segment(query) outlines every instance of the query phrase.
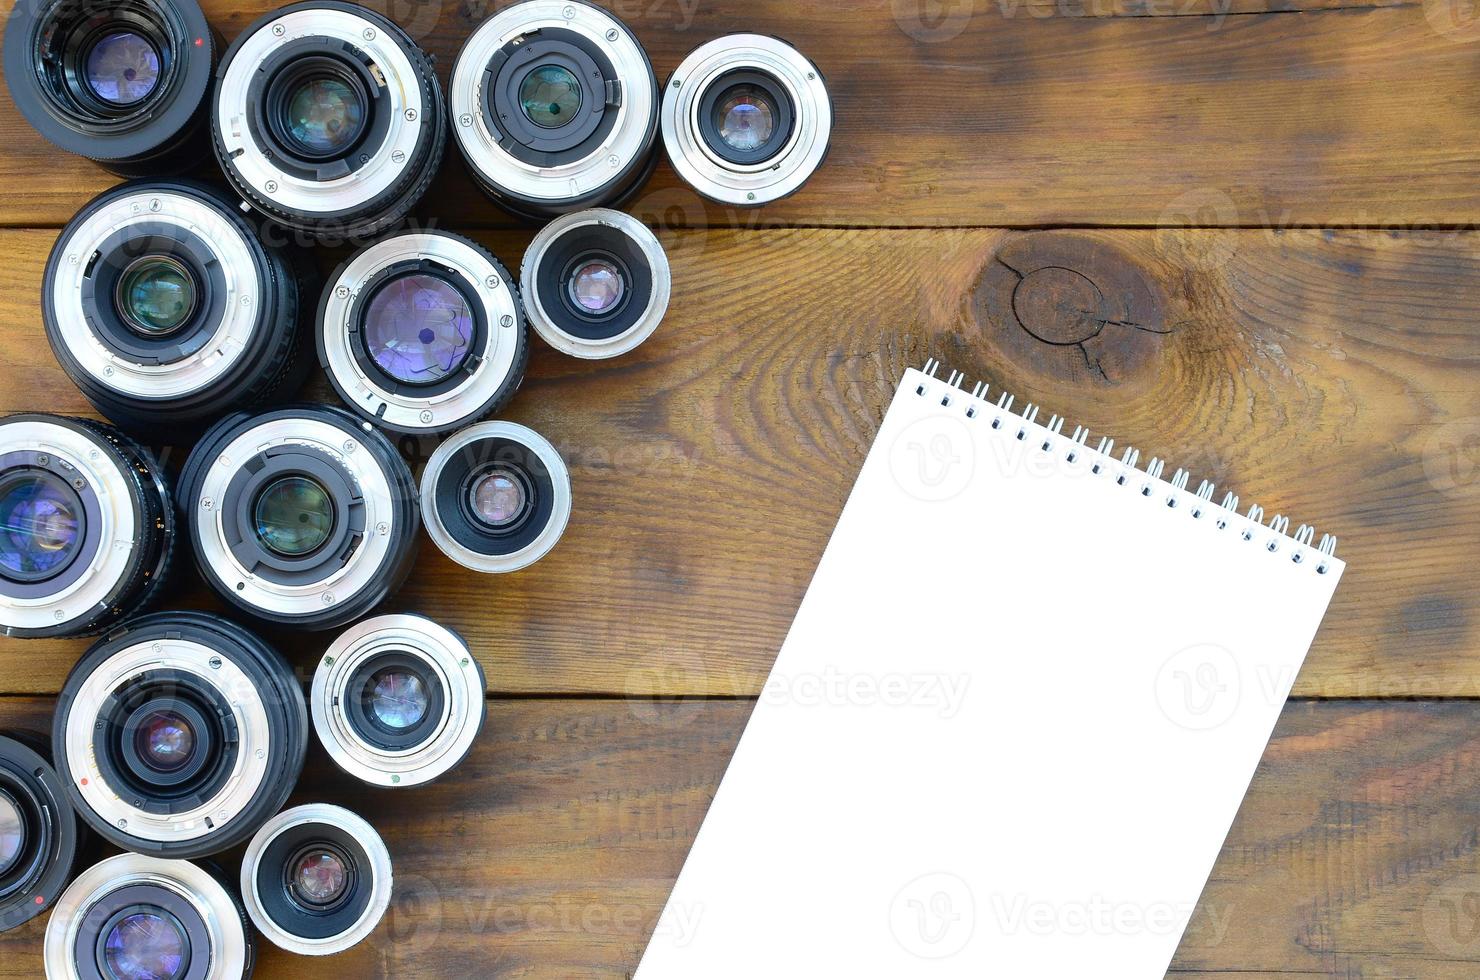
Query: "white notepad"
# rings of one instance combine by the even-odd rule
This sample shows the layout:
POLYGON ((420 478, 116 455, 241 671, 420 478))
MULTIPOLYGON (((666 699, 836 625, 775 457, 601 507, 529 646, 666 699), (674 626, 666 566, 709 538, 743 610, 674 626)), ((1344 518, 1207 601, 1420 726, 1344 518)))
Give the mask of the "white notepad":
POLYGON ((1134 450, 1111 456, 1112 445, 1026 408, 937 379, 930 364, 903 379, 636 976, 638 980, 873 978, 1160 978, 1168 966, 1344 567, 1333 555, 1335 541, 1239 505, 1207 484, 1191 492, 1183 470, 1164 481, 1159 459, 1139 468, 1134 450))

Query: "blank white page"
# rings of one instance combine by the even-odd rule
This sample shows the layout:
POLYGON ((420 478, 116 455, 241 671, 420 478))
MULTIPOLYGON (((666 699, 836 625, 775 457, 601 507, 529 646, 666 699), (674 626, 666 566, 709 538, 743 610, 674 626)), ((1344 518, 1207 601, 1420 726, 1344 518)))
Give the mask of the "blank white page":
POLYGON ((1137 468, 1038 422, 919 371, 906 373, 637 973, 638 980, 820 978, 1160 978, 1167 968, 1344 567, 1303 528, 1289 536, 1282 519, 1253 520, 1185 488, 1185 473, 1163 481, 1156 461, 1137 468))

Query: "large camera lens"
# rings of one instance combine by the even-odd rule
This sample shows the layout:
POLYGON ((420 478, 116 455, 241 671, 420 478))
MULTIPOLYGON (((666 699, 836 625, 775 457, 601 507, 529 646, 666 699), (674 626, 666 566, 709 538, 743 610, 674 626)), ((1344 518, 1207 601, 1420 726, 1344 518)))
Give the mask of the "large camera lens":
POLYGON ((59 980, 242 980, 251 974, 255 952, 245 910, 215 870, 181 860, 170 860, 138 854, 121 854, 86 869, 62 895, 46 928, 44 947, 45 976, 59 980))
POLYGON ((4 41, 4 70, 10 92, 22 114, 45 138, 64 150, 93 159, 125 177, 178 172, 197 166, 206 153, 205 123, 215 48, 214 38, 195 0, 20 0, 12 13, 4 41))
POLYGON ((66 372, 99 410, 125 427, 164 439, 183 428, 197 429, 230 409, 255 406, 290 394, 300 386, 312 364, 298 326, 301 291, 313 288, 313 275, 303 257, 288 249, 264 247, 224 194, 206 185, 188 181, 137 181, 110 190, 86 205, 61 233, 48 261, 43 284, 43 319, 53 351, 66 372))
POLYGON ((663 142, 676 173, 701 194, 722 204, 756 206, 785 197, 801 187, 823 162, 829 147, 833 117, 830 97, 820 71, 797 50, 776 38, 754 34, 735 34, 710 41, 689 54, 675 71, 664 93, 661 111, 663 142))
POLYGON ((148 604, 168 573, 174 538, 174 518, 163 472, 148 452, 110 426, 91 421, 41 414, 22 414, 0 419, 0 626, 6 635, 24 637, 87 635, 99 632, 148 604))
POLYGON ((385 844, 370 823, 344 808, 326 804, 309 804, 285 811, 266 823, 250 843, 241 866, 241 891, 249 916, 263 935, 281 948, 304 955, 330 955, 359 944, 375 928, 388 907, 392 886, 392 866, 385 844))
POLYGON ((356 254, 333 274, 320 308, 317 335, 319 357, 337 391, 349 406, 367 420, 398 432, 431 433, 448 431, 503 408, 521 383, 528 357, 527 331, 516 285, 507 271, 491 254, 469 240, 444 232, 426 232, 390 237, 356 254))
POLYGON ((568 469, 555 447, 533 430, 515 423, 496 421, 468 427, 443 442, 430 458, 421 480, 421 500, 429 536, 444 553, 467 568, 488 573, 512 572, 528 566, 549 552, 562 536, 571 514, 571 487, 568 469))
POLYGON ((647 54, 629 29, 608 12, 580 0, 525 0, 501 11, 481 25, 465 43, 454 65, 449 94, 455 135, 472 174, 488 194, 513 213, 536 220, 579 209, 619 202, 636 190, 653 168, 658 102, 656 79, 647 54))
POLYGON ((16 732, 0 737, 0 933, 18 927, 50 907, 73 874, 78 854, 79 827, 60 778, 47 760, 45 742, 16 732))
POLYGON ((550 346, 573 356, 591 359, 614 357, 634 349, 653 333, 667 310, 671 288, 671 275, 666 255, 656 237, 644 224, 626 213, 595 208, 559 218, 538 232, 524 256, 521 272, 525 309, 535 330, 550 346))
POLYGON ((465 758, 485 720, 484 675, 462 637, 428 619, 413 615, 389 615, 362 621, 337 638, 321 660, 314 677, 310 700, 314 727, 327 752, 342 769, 368 783, 380 786, 408 787, 424 784, 443 775, 465 758))
POLYGON ((322 237, 358 237, 377 233, 402 220, 426 190, 440 163, 446 139, 446 112, 442 92, 427 56, 402 29, 380 14, 351 3, 317 0, 287 6, 255 22, 230 46, 221 64, 212 121, 218 159, 232 182, 250 203, 281 224, 322 237))
POLYGON ((81 816, 105 838, 124 848, 161 857, 192 858, 220 852, 242 842, 284 804, 302 768, 307 740, 307 716, 302 694, 290 665, 258 636, 220 617, 196 612, 167 612, 134 619, 93 646, 71 672, 60 696, 52 734, 57 765, 81 816))
POLYGON ((329 629, 357 619, 401 586, 414 560, 420 522, 413 476, 393 446, 378 430, 341 409, 304 404, 255 415, 239 413, 222 420, 202 437, 187 461, 180 480, 179 505, 186 514, 200 574, 227 602, 264 621, 307 629, 329 629))

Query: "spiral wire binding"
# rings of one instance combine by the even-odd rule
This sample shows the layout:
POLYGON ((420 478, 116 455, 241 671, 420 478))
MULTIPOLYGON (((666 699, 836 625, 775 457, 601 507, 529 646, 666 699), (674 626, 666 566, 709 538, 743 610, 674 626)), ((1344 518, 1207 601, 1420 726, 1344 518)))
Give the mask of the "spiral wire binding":
MULTIPOLYGON (((1164 499, 1168 509, 1178 508, 1192 476, 1187 469, 1177 468, 1169 481, 1161 480, 1167 461, 1153 456, 1143 471, 1137 469, 1141 453, 1134 447, 1125 447, 1120 457, 1120 471, 1116 476, 1116 485, 1131 485, 1132 473, 1144 474, 1138 488, 1144 497, 1155 496, 1158 481, 1173 488, 1164 499)), ((1313 525, 1300 524, 1292 537, 1289 533, 1290 517, 1277 513, 1265 524, 1265 509, 1254 503, 1246 511, 1247 524, 1267 528, 1270 533, 1263 545, 1272 555, 1288 548, 1293 563, 1300 564, 1310 557, 1316 530, 1313 525)), ((1225 513, 1215 516, 1217 529, 1224 530, 1230 525, 1226 515, 1239 515, 1240 496, 1226 491, 1220 503, 1214 505, 1215 484, 1202 479, 1194 496, 1190 511, 1191 518, 1201 520, 1211 505, 1225 513)), ((1330 564, 1323 559, 1334 557, 1337 537, 1323 533, 1314 548, 1317 574, 1327 574, 1330 564)), ((1054 452, 1066 419, 1054 413, 1044 428, 1047 434, 1040 447, 1043 452, 1054 452)), ((1080 450, 1088 444, 1089 430, 1082 426, 1075 426, 1064 457, 1070 464, 1078 462, 1080 450)), ((974 385, 964 414, 972 420, 978 416, 978 404, 987 404, 989 385, 981 380, 974 385)), ((1041 407, 1030 402, 1016 418, 1018 440, 1026 440, 1029 426, 1035 424, 1041 407)), ((1101 436, 1095 450, 1099 458, 1091 464, 1091 473, 1098 475, 1106 469, 1102 460, 1113 460, 1114 439, 1101 436)), ((1013 405, 1014 396, 1004 391, 997 396, 991 427, 1000 430, 1013 405)), ((947 389, 940 399, 941 407, 950 407, 955 401, 954 392, 963 390, 964 372, 952 371, 946 382, 947 389)), ((922 369, 927 378, 936 379, 941 363, 932 357, 922 369)), ((1257 534, 1247 525, 1240 535, 1243 541, 1253 541, 1257 534)), ((914 394, 922 397, 927 394, 927 386, 920 384, 914 394)))

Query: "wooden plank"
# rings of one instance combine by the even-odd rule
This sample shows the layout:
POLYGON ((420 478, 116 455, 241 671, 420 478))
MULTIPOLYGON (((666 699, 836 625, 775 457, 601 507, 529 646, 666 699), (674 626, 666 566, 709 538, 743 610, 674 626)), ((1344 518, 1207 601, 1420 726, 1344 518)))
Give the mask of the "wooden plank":
MULTIPOLYGON (((1186 225, 1468 225, 1480 218, 1480 158, 1472 147, 1480 116, 1471 44, 1480 31, 1465 5, 1444 0, 1377 7, 1367 0, 869 0, 841 0, 821 6, 775 0, 746 4, 699 4, 694 0, 615 3, 648 47, 660 77, 666 77, 692 47, 723 33, 756 29, 788 38, 813 57, 830 81, 839 120, 831 156, 820 175, 797 196, 755 213, 705 207, 662 166, 638 211, 679 211, 691 222, 729 227, 765 224, 877 226, 1186 225)), ((54 152, 26 125, 6 96, 0 98, 0 185, 8 189, 0 223, 57 226, 113 179, 89 164, 54 152)), ((389 10, 436 56, 444 82, 462 42, 490 6, 426 0, 391 4, 389 10)), ((470 184, 453 154, 420 215, 482 226, 509 224, 470 184)), ((225 39, 234 37, 269 6, 232 0, 206 0, 206 13, 225 39)))
MULTIPOLYGON (((1480 596, 1473 590, 1475 545, 1480 536, 1480 237, 1470 234, 1198 232, 766 231, 669 235, 676 289, 669 320, 639 351, 606 365, 579 363, 536 345, 527 383, 507 414, 549 435, 572 465, 576 512, 560 547, 531 570, 490 580, 455 567, 427 543, 408 588, 390 605, 443 618, 470 636, 494 692, 757 694, 903 368, 933 357, 1055 412, 1189 469, 1266 507, 1339 534, 1350 567, 1296 688, 1308 696, 1480 696, 1480 596)), ((51 232, 0 232, 0 362, 8 366, 0 410, 87 410, 41 341, 33 299, 51 232)), ((20 693, 55 692, 83 642, 0 641, 0 689, 20 693)), ((522 236, 496 233, 482 239, 515 266, 522 236)), ((277 635, 288 650, 310 657, 329 637, 277 635)), ((432 447, 402 444, 418 466, 432 447)))
MULTIPOLYGON (((749 702, 549 701, 492 701, 488 727, 468 761, 441 783, 409 792, 371 792, 330 771, 316 747, 297 802, 328 800, 356 809, 373 819, 394 855, 397 891, 388 919, 365 943, 325 964, 335 975, 365 977, 621 978, 634 970, 750 709, 749 702)), ((1174 974, 1193 975, 1473 978, 1480 958, 1473 908, 1480 896, 1479 823, 1473 803, 1480 790, 1480 704, 1297 703, 1287 708, 1176 959, 1174 974)), ((0 977, 31 977, 39 972, 40 923, 0 937, 0 977)), ((44 724, 50 704, 6 698, 0 705, 0 724, 44 724)), ((306 964, 264 943, 258 978, 300 977, 306 964)), ((703 910, 688 910, 665 928, 703 929, 703 910)), ((977 915, 993 915, 993 895, 975 890, 977 915)))

